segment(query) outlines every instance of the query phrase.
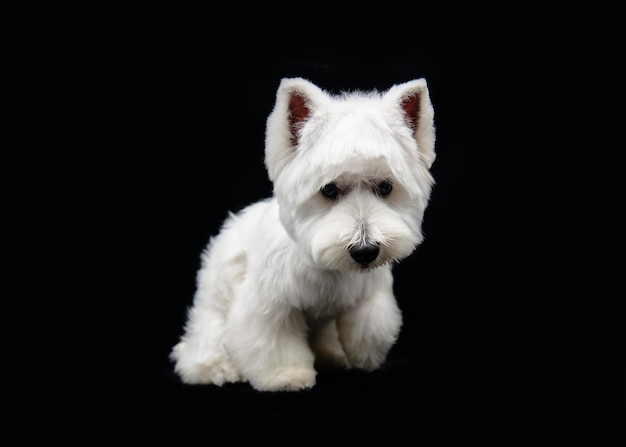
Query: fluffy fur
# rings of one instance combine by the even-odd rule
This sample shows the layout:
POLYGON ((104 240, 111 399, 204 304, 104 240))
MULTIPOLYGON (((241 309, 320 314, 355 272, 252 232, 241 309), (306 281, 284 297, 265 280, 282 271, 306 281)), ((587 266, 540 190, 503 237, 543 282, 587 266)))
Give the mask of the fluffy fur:
POLYGON ((228 382, 248 381, 257 391, 303 390, 314 386, 317 371, 332 368, 376 369, 382 364, 400 332, 402 316, 393 294, 392 264, 410 255, 423 239, 421 225, 433 183, 429 169, 435 158, 433 110, 424 78, 396 85, 384 92, 346 92, 333 96, 303 78, 282 79, 273 111, 267 119, 265 164, 274 188, 274 196, 251 205, 226 220, 219 234, 211 239, 202 256, 202 264, 197 276, 197 289, 181 341, 171 351, 176 371, 184 383, 221 385, 228 382))

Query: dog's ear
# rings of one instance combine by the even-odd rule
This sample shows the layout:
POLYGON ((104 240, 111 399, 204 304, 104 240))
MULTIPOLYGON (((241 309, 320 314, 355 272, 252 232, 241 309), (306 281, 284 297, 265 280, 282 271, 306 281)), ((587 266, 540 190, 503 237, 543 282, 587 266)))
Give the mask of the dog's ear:
POLYGON ((298 144, 299 131, 306 121, 310 118, 312 111, 312 106, 310 97, 307 96, 306 93, 296 88, 285 91, 288 97, 288 120, 291 142, 294 147, 298 144))
POLYGON ((436 155, 434 149, 435 141, 434 111, 431 102, 427 85, 425 79, 418 79, 393 86, 385 93, 385 99, 392 101, 395 109, 400 111, 402 119, 411 132, 417 143, 419 153, 427 168, 430 168, 435 159, 436 155))
POLYGON ((276 101, 272 112, 267 119, 266 132, 266 151, 265 162, 272 182, 277 174, 293 155, 299 143, 300 131, 313 114, 327 97, 326 93, 314 84, 304 78, 283 78, 277 90, 276 101))
POLYGON ((290 139, 293 146, 297 146, 300 130, 318 106, 321 99, 326 96, 324 92, 314 84, 309 81, 302 78, 283 78, 277 92, 276 108, 282 108, 286 107, 285 114, 290 135, 290 139))

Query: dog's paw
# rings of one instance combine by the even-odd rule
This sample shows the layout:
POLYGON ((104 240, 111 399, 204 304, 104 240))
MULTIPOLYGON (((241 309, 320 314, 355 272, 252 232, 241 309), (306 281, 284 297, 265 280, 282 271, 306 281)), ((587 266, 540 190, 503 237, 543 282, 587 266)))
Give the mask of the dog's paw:
POLYGON ((250 381, 251 385, 256 389, 260 391, 297 391, 312 388, 315 384, 316 370, 307 368, 297 368, 285 367, 274 371, 272 375, 267 377, 252 379, 250 381))
POLYGON ((239 373, 229 361, 221 360, 222 361, 213 362, 209 364, 200 363, 191 365, 180 366, 175 369, 180 376, 182 381, 187 384, 214 384, 220 386, 226 383, 233 383, 241 381, 242 379, 239 373))
POLYGON ((342 350, 340 351, 330 351, 316 352, 315 363, 315 367, 316 371, 323 372, 346 369, 349 369, 351 366, 346 356, 342 350))
POLYGON ((383 362, 372 358, 367 358, 367 359, 356 361, 352 361, 351 364, 353 368, 360 369, 366 371, 372 371, 377 369, 381 366, 383 362))
MULTIPOLYGON (((214 384, 220 386, 226 383, 233 383, 243 381, 238 369, 233 364, 230 357, 223 355, 206 361, 196 361, 184 356, 179 356, 175 368, 183 383, 190 384, 214 384)), ((179 353, 185 347, 180 345, 177 348, 179 353)))
POLYGON ((384 363, 386 355, 386 351, 380 350, 375 350, 369 351, 361 350, 357 350, 351 351, 346 351, 350 365, 354 368, 368 371, 372 371, 379 368, 384 363))

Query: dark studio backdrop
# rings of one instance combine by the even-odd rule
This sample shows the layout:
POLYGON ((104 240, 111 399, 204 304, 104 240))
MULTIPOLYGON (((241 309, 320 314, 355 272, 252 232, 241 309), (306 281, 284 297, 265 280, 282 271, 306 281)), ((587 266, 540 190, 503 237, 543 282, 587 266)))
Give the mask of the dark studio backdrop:
POLYGON ((3 348, 8 426, 28 422, 20 437, 86 445, 117 445, 160 441, 180 445, 253 445, 270 441, 278 445, 573 446, 626 446, 623 286, 623 165, 618 163, 624 144, 618 25, 613 13, 599 5, 540 10, 436 7, 359 19, 337 14, 313 27, 295 14, 282 32, 249 26, 239 18, 179 11, 90 12, 73 21, 57 10, 24 13, 5 42, 8 72, 6 130, 0 165, 3 196, 3 348), (437 159, 432 170, 437 183, 424 222, 425 241, 411 257, 395 267, 395 292, 404 316, 403 330, 383 369, 369 374, 355 371, 321 374, 313 391, 263 395, 242 384, 220 388, 181 386, 167 357, 177 340, 194 293, 200 252, 227 214, 272 193, 263 164, 265 122, 281 77, 304 76, 327 91, 379 88, 425 76, 435 110, 437 159))

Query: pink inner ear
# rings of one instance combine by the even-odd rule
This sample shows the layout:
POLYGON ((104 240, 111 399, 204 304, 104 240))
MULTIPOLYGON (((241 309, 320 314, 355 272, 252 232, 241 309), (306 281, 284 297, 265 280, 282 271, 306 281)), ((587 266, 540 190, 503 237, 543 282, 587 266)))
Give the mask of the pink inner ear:
POLYGON ((421 97, 419 92, 416 92, 404 98, 401 103, 402 110, 404 111, 405 116, 405 120, 408 126, 415 132, 417 128, 420 110, 421 97))
POLYGON ((307 120, 311 112, 304 97, 299 92, 292 92, 289 99, 289 121, 291 137, 291 141, 294 146, 297 144, 298 131, 303 122, 307 120))

